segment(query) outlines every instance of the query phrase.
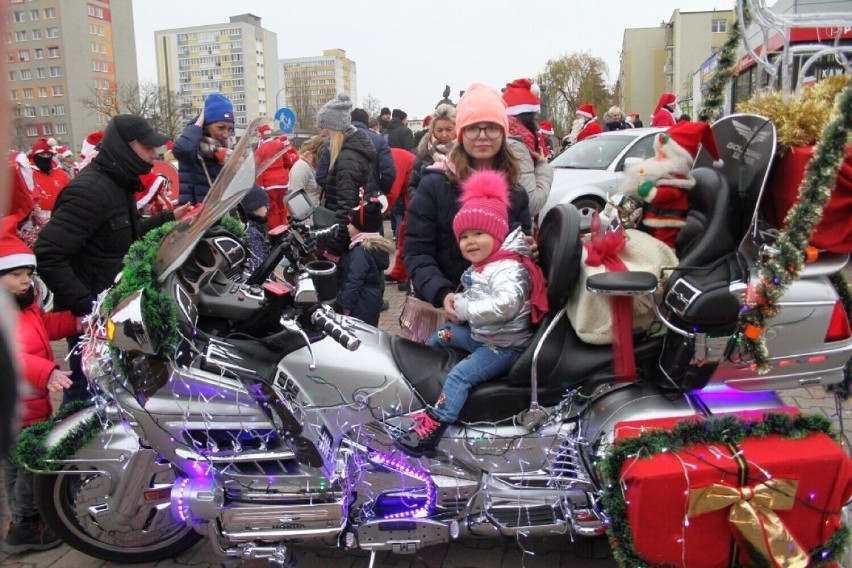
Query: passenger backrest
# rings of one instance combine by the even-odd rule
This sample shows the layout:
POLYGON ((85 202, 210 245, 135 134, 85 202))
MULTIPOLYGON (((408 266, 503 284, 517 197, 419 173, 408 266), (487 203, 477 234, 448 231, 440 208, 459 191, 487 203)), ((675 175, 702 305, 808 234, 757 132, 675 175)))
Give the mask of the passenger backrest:
POLYGON ((680 267, 693 267, 702 266, 734 250, 738 244, 734 239, 731 221, 732 206, 729 186, 727 181, 721 173, 710 168, 698 168, 691 172, 696 181, 695 186, 688 190, 688 214, 686 224, 677 236, 676 249, 680 267))
POLYGON ((582 249, 579 238, 581 217, 577 209, 571 204, 559 204, 549 210, 542 222, 538 237, 539 253, 539 262, 547 281, 548 299, 551 313, 555 313, 565 304, 577 278, 582 249))

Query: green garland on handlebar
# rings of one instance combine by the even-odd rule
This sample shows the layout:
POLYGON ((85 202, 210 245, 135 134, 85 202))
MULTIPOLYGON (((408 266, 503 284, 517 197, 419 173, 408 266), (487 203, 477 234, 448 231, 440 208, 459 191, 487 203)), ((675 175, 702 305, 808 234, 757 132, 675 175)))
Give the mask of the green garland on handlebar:
POLYGON ((14 458, 17 462, 32 471, 57 471, 61 466, 60 462, 71 457, 88 444, 99 432, 103 431, 106 420, 96 412, 69 430, 63 438, 49 450, 46 449, 46 441, 56 425, 70 416, 93 405, 92 399, 84 401, 75 401, 63 407, 53 416, 47 420, 33 424, 23 429, 17 439, 14 458))

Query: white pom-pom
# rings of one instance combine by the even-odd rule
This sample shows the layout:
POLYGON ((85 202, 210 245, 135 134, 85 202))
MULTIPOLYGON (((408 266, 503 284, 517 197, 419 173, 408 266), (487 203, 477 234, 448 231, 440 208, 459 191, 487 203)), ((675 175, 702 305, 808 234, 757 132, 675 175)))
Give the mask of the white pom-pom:
POLYGON ((540 98, 540 86, 536 83, 532 83, 530 87, 530 91, 535 95, 540 98))
POLYGON ((716 159, 718 160, 714 160, 712 164, 714 168, 718 169, 724 166, 724 161, 721 159, 716 159))

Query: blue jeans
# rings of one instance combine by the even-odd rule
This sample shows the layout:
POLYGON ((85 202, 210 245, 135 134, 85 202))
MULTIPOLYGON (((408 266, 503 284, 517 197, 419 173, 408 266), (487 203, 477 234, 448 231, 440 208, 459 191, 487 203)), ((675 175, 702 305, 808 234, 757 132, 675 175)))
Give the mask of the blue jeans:
POLYGON ((468 397, 471 388, 492 379, 505 375, 523 351, 524 347, 498 347, 481 343, 472 338, 470 326, 447 323, 430 338, 430 347, 455 347, 468 351, 470 355, 454 366, 448 375, 437 403, 432 408, 432 412, 436 418, 445 423, 455 422, 468 397))

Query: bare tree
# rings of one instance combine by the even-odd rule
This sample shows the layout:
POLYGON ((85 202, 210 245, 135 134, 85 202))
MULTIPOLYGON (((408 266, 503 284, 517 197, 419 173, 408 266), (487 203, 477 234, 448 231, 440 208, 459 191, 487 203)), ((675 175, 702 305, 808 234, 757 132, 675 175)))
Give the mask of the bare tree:
POLYGON ((133 114, 147 118, 154 129, 173 138, 178 136, 185 125, 186 115, 191 112, 190 108, 179 103, 175 93, 159 87, 156 83, 148 82, 140 84, 132 82, 118 85, 115 91, 92 89, 89 95, 80 100, 82 105, 94 114, 99 114, 111 118, 119 114, 133 114))
POLYGON ((310 85, 295 85, 287 88, 287 106, 296 114, 296 130, 301 133, 315 133, 319 131, 316 124, 316 115, 319 109, 310 96, 310 85))
POLYGON ((542 115, 553 123, 557 136, 561 136, 571 124, 576 108, 581 104, 592 103, 600 116, 611 105, 612 93, 606 82, 608 71, 606 63, 600 58, 594 57, 586 52, 567 54, 557 59, 548 60, 544 71, 535 78, 541 88, 542 98, 542 115))
POLYGON ((367 112, 368 116, 374 117, 378 117, 381 107, 381 101, 370 93, 368 93, 363 100, 361 108, 367 112))

